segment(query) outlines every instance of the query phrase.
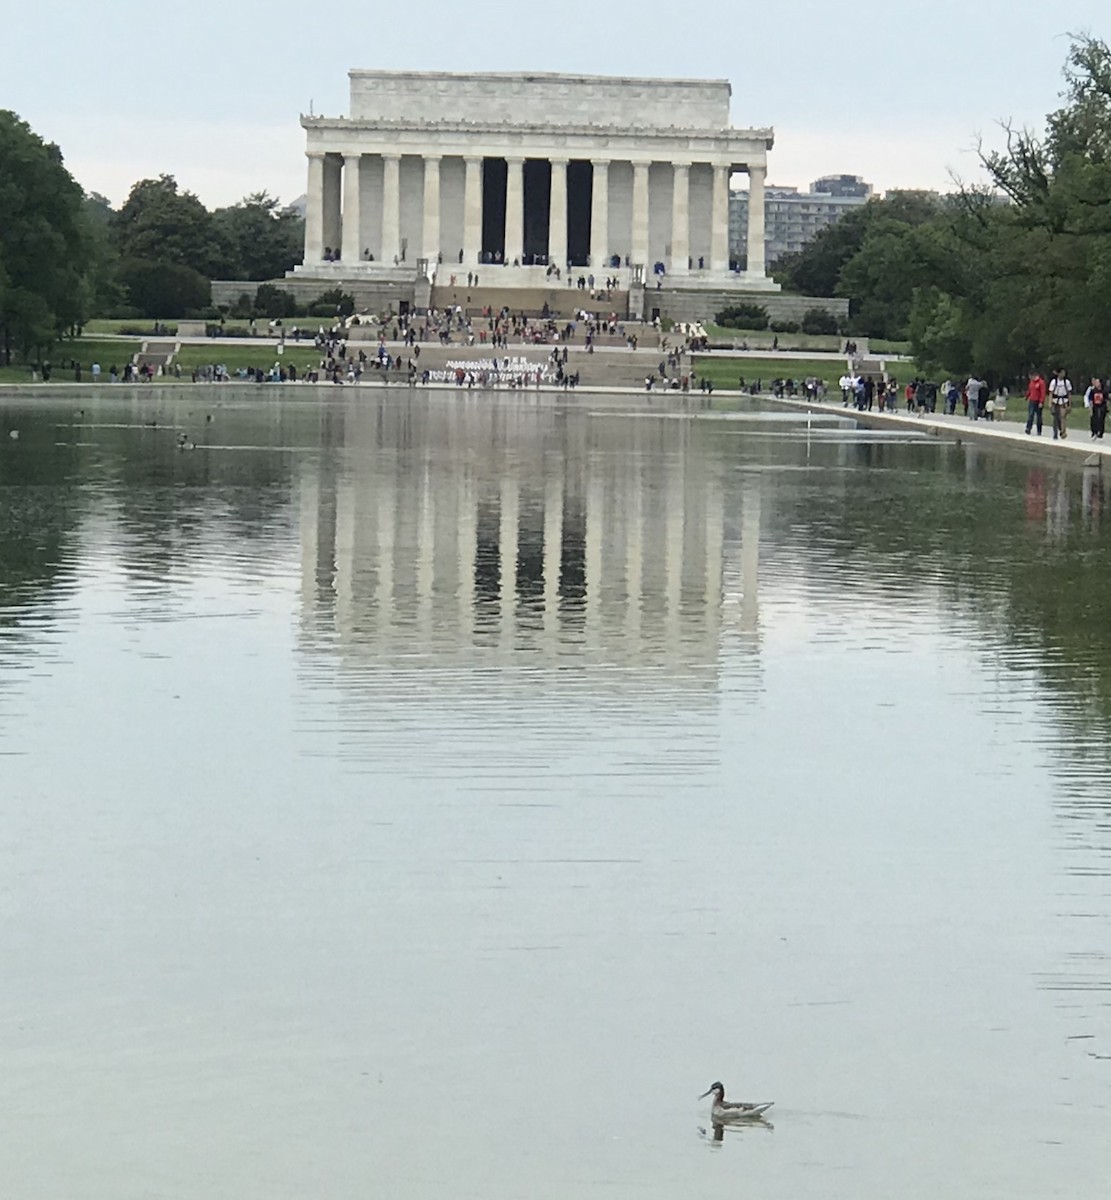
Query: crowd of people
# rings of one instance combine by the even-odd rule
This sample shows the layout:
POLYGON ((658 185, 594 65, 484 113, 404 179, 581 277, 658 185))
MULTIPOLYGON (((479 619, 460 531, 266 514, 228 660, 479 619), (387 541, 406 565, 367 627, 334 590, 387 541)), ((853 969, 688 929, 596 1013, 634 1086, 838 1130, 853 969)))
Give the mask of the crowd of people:
MULTIPOLYGON (((940 412, 953 416, 959 411, 970 420, 1000 420, 1005 416, 1010 398, 1009 389, 1002 382, 993 388, 974 372, 964 381, 945 380, 941 385, 927 379, 914 378, 901 389, 894 377, 845 373, 839 381, 844 406, 864 411, 897 412, 902 402, 906 412, 922 415, 940 412)), ((1066 371, 1058 368, 1048 379, 1038 370, 1028 375, 1025 397, 1027 405, 1026 434, 1042 434, 1046 406, 1050 409, 1051 426, 1054 439, 1066 439, 1076 391, 1066 371)), ((1083 403, 1089 417, 1090 436, 1094 440, 1103 440, 1107 418, 1108 392, 1101 377, 1091 377, 1083 395, 1083 403)))
MULTIPOLYGON (((1050 404, 1054 439, 1067 439, 1069 418, 1074 392, 1072 382, 1063 369, 1058 369, 1048 381, 1039 371, 1029 374, 1026 392, 1027 416, 1025 431, 1028 436, 1035 428, 1038 436, 1042 435, 1045 405, 1050 404)), ((1103 440, 1106 426, 1108 395, 1101 377, 1091 377, 1083 396, 1084 407, 1088 410, 1091 439, 1103 440)))

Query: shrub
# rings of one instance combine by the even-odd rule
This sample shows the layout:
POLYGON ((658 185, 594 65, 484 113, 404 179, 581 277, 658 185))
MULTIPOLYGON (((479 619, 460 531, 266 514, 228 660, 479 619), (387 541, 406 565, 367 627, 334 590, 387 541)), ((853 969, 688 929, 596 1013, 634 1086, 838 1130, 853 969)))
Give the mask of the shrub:
POLYGON ((801 329, 803 333, 818 335, 835 335, 839 333, 839 321, 835 315, 823 309, 817 308, 810 308, 804 313, 801 323, 801 329))
POLYGON ((754 304, 741 304, 727 307, 716 314, 714 320, 716 324, 728 328, 755 330, 762 330, 768 327, 769 319, 767 310, 762 306, 754 304))
POLYGON ((232 305, 229 306, 225 315, 237 318, 245 318, 253 315, 253 301, 248 293, 241 293, 232 305))
POLYGON ((257 289, 254 301, 254 312, 271 319, 294 317, 301 313, 294 296, 286 290, 269 283, 263 283, 257 289))
POLYGON ((333 289, 324 293, 308 306, 308 315, 320 317, 335 317, 338 310, 339 316, 348 317, 354 312, 355 305, 354 298, 338 289, 333 289))
POLYGON ((184 314, 202 309, 210 303, 210 282, 193 269, 173 263, 132 258, 123 260, 119 270, 120 279, 126 290, 130 304, 147 317, 160 318, 172 314, 184 314))
POLYGON ((798 333, 800 330, 800 323, 793 321, 777 321, 771 323, 770 327, 773 332, 786 334, 793 333, 798 333))

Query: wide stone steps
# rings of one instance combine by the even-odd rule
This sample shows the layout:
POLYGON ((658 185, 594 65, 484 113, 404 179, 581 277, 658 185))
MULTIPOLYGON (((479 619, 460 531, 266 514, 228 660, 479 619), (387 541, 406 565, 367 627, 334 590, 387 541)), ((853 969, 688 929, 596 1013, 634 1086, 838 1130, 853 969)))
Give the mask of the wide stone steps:
POLYGON ((602 315, 617 313, 620 319, 627 316, 628 292, 616 291, 607 294, 605 299, 591 297, 589 290, 575 287, 528 288, 522 289, 491 286, 469 287, 438 286, 432 287, 430 302, 432 307, 442 309, 458 304, 471 318, 480 317, 484 308, 489 307, 495 314, 507 306, 512 313, 538 318, 545 308, 556 318, 572 318, 577 311, 584 310, 602 315))

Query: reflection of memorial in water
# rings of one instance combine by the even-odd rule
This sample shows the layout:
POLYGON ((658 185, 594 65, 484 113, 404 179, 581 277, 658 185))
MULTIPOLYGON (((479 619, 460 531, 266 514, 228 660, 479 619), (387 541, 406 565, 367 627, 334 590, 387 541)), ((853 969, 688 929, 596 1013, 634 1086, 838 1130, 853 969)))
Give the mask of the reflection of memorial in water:
POLYGON ((721 456, 692 442, 692 426, 686 422, 597 417, 482 394, 444 397, 408 396, 379 408, 356 400, 322 417, 323 455, 300 479, 304 618, 308 636, 338 637, 341 646, 381 660, 440 666, 505 662, 512 653, 519 665, 568 665, 690 671, 686 685, 716 672, 725 626, 755 635, 760 511, 758 484, 732 498, 729 526, 740 534, 727 541, 726 500, 721 456))

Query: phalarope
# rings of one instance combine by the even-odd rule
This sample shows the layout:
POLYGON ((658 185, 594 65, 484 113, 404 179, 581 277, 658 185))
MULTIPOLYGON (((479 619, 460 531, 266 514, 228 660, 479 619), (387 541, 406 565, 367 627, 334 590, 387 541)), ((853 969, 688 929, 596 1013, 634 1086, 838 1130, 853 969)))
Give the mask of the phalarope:
POLYGON ((716 1124, 760 1118, 775 1102, 748 1103, 744 1102, 726 1102, 724 1085, 720 1082, 715 1082, 699 1099, 712 1095, 714 1099, 711 1113, 712 1121, 716 1124))

